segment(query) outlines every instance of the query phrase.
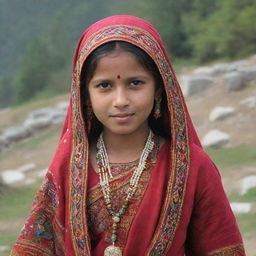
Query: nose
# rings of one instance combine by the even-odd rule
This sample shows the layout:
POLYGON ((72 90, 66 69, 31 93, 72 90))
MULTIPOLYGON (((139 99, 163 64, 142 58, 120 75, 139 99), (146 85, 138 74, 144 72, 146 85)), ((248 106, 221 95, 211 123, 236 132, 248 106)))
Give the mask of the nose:
POLYGON ((119 108, 123 108, 129 105, 128 92, 124 89, 126 88, 117 88, 115 93, 114 100, 114 107, 119 108))

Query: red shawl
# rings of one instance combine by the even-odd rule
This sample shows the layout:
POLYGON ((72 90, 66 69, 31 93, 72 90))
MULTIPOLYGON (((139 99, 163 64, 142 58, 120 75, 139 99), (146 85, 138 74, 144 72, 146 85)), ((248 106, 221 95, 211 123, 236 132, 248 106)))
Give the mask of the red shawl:
POLYGON ((245 255, 240 234, 237 225, 222 187, 220 177, 214 165, 202 148, 190 118, 176 77, 159 34, 153 26, 144 20, 131 16, 119 15, 106 18, 96 23, 84 32, 78 44, 73 63, 72 84, 70 104, 58 148, 45 179, 34 200, 31 213, 22 231, 13 248, 11 255, 91 255, 91 240, 88 229, 88 218, 86 208, 88 185, 88 142, 86 124, 82 117, 80 97, 80 74, 83 63, 89 54, 97 47, 106 42, 117 40, 127 41, 139 47, 148 53, 155 62, 163 79, 167 97, 168 107, 166 111, 169 120, 166 124, 170 131, 171 139, 161 150, 146 191, 138 211, 130 227, 126 244, 122 251, 125 256, 138 255, 198 255, 245 255))

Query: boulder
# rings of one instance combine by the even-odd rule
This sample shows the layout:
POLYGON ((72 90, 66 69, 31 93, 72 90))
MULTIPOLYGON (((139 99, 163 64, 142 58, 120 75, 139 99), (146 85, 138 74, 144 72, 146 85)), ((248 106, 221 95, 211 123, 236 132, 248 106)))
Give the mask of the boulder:
POLYGON ((57 124, 63 122, 64 119, 66 114, 64 110, 59 108, 45 108, 43 109, 39 109, 32 112, 30 114, 24 123, 24 127, 28 127, 31 131, 35 131, 46 128, 52 124, 57 124))
POLYGON ((6 245, 0 245, 0 252, 6 252, 10 250, 10 247, 6 245))
POLYGON ((62 101, 64 102, 59 102, 56 107, 59 109, 64 110, 62 111, 67 111, 69 104, 69 102, 67 101, 62 101))
POLYGON ((240 104, 246 105, 250 108, 256 108, 256 97, 254 96, 250 96, 240 101, 240 104))
POLYGON ((5 130, 4 131, 1 137, 2 137, 2 139, 8 143, 15 142, 25 138, 29 137, 31 134, 30 130, 26 127, 22 126, 18 127, 12 127, 8 128, 5 130))
POLYGON ((234 115, 235 109, 232 107, 215 107, 211 112, 209 116, 209 120, 212 122, 219 120, 222 120, 232 115, 233 113, 234 115))
POLYGON ((227 134, 218 130, 211 130, 211 131, 207 133, 204 137, 202 141, 202 145, 205 147, 207 147, 220 148, 224 146, 228 143, 230 142, 230 136, 227 134))
POLYGON ((241 67, 237 70, 243 75, 245 80, 248 82, 256 80, 256 65, 252 66, 244 67, 241 67))
POLYGON ((242 179, 241 184, 241 194, 243 195, 247 193, 249 189, 254 188, 256 188, 256 175, 251 175, 249 176, 248 176, 242 179))
POLYGON ((235 214, 245 214, 250 212, 252 207, 252 205, 253 204, 249 203, 233 202, 230 204, 232 209, 235 214))
POLYGON ((33 118, 29 117, 28 120, 27 118, 23 124, 25 128, 26 127, 32 132, 36 131, 49 127, 51 125, 51 121, 52 121, 50 117, 43 117, 33 118))
POLYGON ((39 178, 43 178, 46 174, 48 170, 48 168, 46 168, 44 169, 39 171, 37 175, 38 177, 39 178))
POLYGON ((250 61, 246 60, 239 60, 237 61, 236 61, 229 63, 227 68, 227 72, 236 71, 240 69, 242 67, 250 64, 250 61))
POLYGON ((235 71, 233 72, 227 73, 224 77, 225 86, 228 92, 229 91, 237 91, 243 89, 246 85, 246 81, 242 73, 240 72, 235 71))
POLYGON ((33 170, 34 168, 35 170, 36 165, 34 163, 30 163, 22 166, 15 170, 22 172, 23 173, 33 170))
POLYGON ((193 76, 182 76, 181 79, 181 85, 183 93, 185 97, 193 95, 201 92, 207 89, 212 85, 214 81, 212 77, 204 75, 195 75, 193 76))
POLYGON ((6 184, 11 184, 21 181, 25 179, 25 177, 24 173, 21 172, 16 170, 5 170, 7 171, 3 171, 1 175, 3 183, 6 184))
POLYGON ((212 66, 213 70, 213 75, 226 73, 229 67, 229 64, 227 63, 218 63, 212 66))
POLYGON ((209 75, 211 76, 214 72, 214 68, 209 66, 201 66, 203 67, 199 67, 195 69, 194 68, 193 74, 198 75, 209 75))

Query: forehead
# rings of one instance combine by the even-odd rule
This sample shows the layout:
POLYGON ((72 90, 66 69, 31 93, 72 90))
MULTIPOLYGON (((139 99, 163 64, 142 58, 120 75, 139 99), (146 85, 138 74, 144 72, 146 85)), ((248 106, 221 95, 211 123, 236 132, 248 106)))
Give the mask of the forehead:
POLYGON ((106 55, 99 58, 97 62, 96 68, 93 76, 98 75, 101 73, 106 74, 106 73, 115 75, 116 77, 122 75, 122 76, 127 75, 125 74, 130 75, 131 73, 135 74, 142 73, 146 74, 150 74, 150 72, 145 69, 140 63, 135 56, 135 55, 129 52, 125 51, 121 50, 123 51, 118 51, 112 52, 106 55))

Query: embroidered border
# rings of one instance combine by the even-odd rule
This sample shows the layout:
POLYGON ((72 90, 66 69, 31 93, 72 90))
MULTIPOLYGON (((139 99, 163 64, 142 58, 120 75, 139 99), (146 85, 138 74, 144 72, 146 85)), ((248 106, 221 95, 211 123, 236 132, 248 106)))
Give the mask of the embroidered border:
POLYGON ((88 155, 88 142, 86 139, 83 120, 81 115, 79 81, 82 65, 87 56, 96 48, 103 43, 116 40, 124 40, 136 45, 146 51, 156 63, 163 78, 167 95, 167 100, 173 111, 170 110, 170 126, 172 133, 172 143, 171 156, 173 160, 171 176, 168 185, 167 195, 159 226, 147 255, 164 255, 170 246, 178 224, 182 209, 183 202, 185 194, 189 165, 189 147, 185 114, 185 110, 183 105, 181 92, 176 78, 169 64, 164 55, 163 51, 158 43, 148 32, 136 27, 123 25, 113 25, 102 29, 93 34, 85 41, 77 62, 72 84, 72 108, 73 130, 73 154, 71 158, 70 166, 71 170, 70 175, 70 207, 73 238, 76 255, 89 255, 90 248, 86 223, 85 203, 86 199, 86 187, 88 155))
POLYGON ((238 244, 234 245, 219 249, 209 253, 206 255, 213 256, 244 256, 245 254, 244 248, 243 244, 238 244))

